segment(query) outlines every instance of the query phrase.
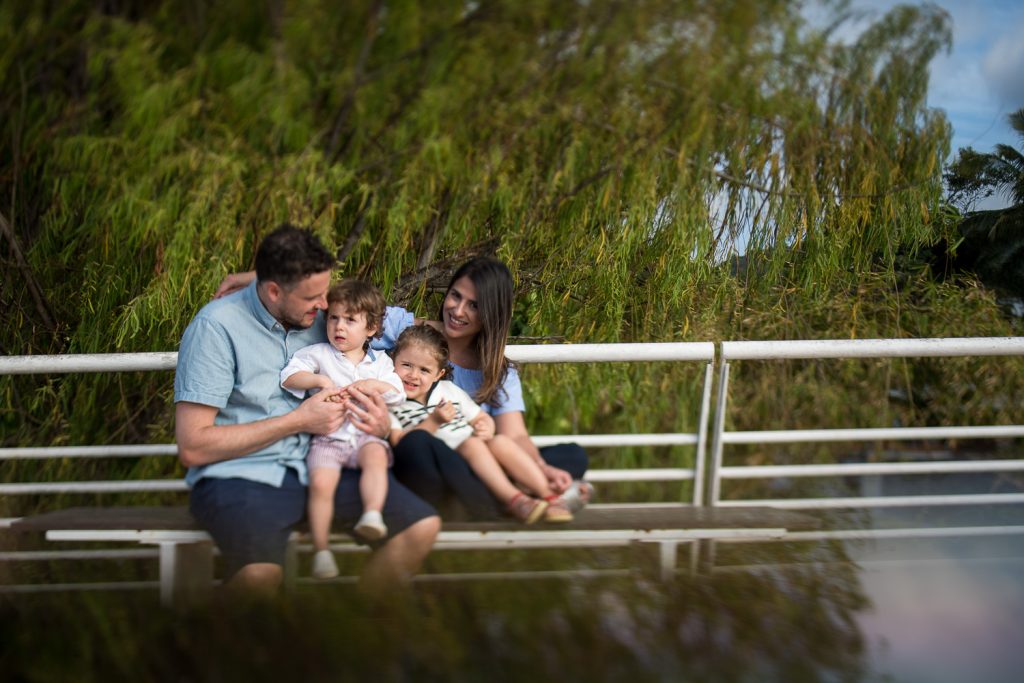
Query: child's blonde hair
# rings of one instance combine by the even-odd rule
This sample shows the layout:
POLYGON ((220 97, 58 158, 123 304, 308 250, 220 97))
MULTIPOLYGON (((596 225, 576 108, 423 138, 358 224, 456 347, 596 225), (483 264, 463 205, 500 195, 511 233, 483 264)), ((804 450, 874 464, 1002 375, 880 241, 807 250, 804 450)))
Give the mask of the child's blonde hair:
POLYGON ((447 342, 442 333, 429 325, 423 324, 409 326, 399 335, 394 347, 392 357, 396 358, 403 349, 412 346, 421 346, 428 350, 438 362, 438 366, 443 372, 441 379, 447 379, 451 374, 451 368, 449 362, 449 351, 447 342))
POLYGON ((383 331, 383 323, 386 306, 386 301, 378 288, 367 282, 353 278, 349 278, 341 281, 331 287, 327 295, 328 305, 339 304, 345 307, 349 312, 356 313, 363 312, 366 318, 367 327, 374 329, 373 338, 379 338, 383 331))

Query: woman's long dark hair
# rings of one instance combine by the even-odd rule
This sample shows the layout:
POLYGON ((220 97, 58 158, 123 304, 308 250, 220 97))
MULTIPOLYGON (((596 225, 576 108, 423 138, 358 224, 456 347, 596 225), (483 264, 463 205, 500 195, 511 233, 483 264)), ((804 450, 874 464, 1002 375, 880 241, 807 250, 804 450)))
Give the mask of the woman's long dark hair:
MULTIPOLYGON (((510 271, 504 263, 489 257, 476 257, 465 263, 454 273, 445 292, 445 298, 455 282, 467 276, 476 288, 477 313, 481 328, 473 343, 478 356, 483 376, 483 381, 474 398, 478 403, 496 405, 509 369, 509 362, 505 356, 504 351, 511 324, 513 301, 513 283, 510 271)), ((439 314, 442 321, 444 303, 442 302, 439 314)))

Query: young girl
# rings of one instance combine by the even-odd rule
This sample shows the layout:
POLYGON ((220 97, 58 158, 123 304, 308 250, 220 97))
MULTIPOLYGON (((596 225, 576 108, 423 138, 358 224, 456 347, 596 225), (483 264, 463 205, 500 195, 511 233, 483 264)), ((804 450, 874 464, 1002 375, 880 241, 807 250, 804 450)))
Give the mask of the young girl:
POLYGON ((567 522, 572 520, 572 514, 551 489, 547 478, 537 463, 510 438, 493 434, 493 420, 464 391, 451 382, 442 379, 448 372, 448 347, 444 336, 431 326, 409 326, 397 339, 394 350, 395 370, 401 380, 407 400, 392 409, 391 444, 396 444, 411 430, 424 430, 433 434, 461 455, 484 484, 505 506, 508 513, 528 525, 542 518, 548 522, 567 522), (514 481, 537 497, 526 495, 515 486, 514 481))
MULTIPOLYGON (((281 373, 281 386, 302 398, 305 392, 338 387, 355 387, 367 393, 378 393, 389 406, 398 405, 404 398, 402 384, 389 357, 384 352, 368 350, 369 339, 380 332, 386 303, 377 288, 365 282, 349 279, 332 286, 327 296, 326 330, 329 342, 307 346, 296 352, 281 373)), ((362 468, 359 485, 364 511, 354 529, 355 533, 369 540, 379 540, 388 534, 381 513, 387 494, 387 468, 392 464, 393 456, 388 443, 378 437, 363 433, 347 420, 340 428, 331 434, 313 437, 307 457, 307 465, 310 473, 308 520, 315 550, 312 573, 315 578, 331 578, 338 575, 338 568, 327 546, 334 505, 334 496, 343 468, 362 468)), ((340 401, 348 401, 347 394, 343 392, 340 401)))

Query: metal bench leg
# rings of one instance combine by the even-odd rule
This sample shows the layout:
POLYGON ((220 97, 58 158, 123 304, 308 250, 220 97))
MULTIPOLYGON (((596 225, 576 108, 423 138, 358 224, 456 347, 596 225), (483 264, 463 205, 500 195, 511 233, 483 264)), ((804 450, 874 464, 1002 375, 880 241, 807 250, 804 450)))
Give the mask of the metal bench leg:
POLYGON ((293 532, 289 538, 285 556, 284 573, 284 592, 288 594, 294 593, 298 571, 298 535, 293 532))
POLYGON ((188 543, 168 542, 160 542, 159 546, 160 576, 160 600, 162 605, 169 608, 186 608, 202 604, 208 601, 212 590, 213 578, 213 544, 209 542, 188 543))
POLYGON ((674 577, 677 566, 677 553, 678 541, 659 541, 659 555, 660 575, 661 581, 669 581, 674 577))

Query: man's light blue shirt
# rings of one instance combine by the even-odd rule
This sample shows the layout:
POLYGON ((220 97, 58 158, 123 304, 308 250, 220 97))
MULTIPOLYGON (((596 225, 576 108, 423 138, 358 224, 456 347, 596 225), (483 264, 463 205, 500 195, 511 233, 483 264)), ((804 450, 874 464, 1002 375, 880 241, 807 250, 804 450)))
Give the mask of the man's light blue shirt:
MULTIPOLYGON (((311 328, 286 330, 268 311, 259 299, 255 281, 245 289, 209 303, 201 309, 186 329, 180 344, 174 386, 174 399, 218 408, 215 425, 243 424, 288 414, 302 402, 280 387, 280 372, 297 349, 326 340, 323 314, 318 314, 311 328)), ((294 469, 304 485, 307 481, 305 460, 309 439, 309 434, 294 434, 247 455, 202 466, 190 467, 185 481, 190 487, 203 477, 242 478, 280 487, 288 468, 294 469)))

